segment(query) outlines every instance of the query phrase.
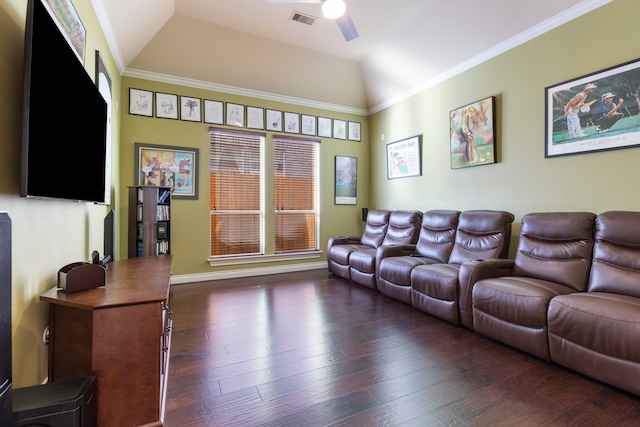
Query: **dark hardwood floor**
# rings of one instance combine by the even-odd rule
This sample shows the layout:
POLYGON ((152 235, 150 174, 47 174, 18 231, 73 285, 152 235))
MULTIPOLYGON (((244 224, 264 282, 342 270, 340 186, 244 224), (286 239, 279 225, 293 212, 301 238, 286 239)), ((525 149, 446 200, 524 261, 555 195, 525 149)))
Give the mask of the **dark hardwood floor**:
POLYGON ((550 363, 545 362, 423 313, 371 290, 330 275, 325 270, 172 286, 173 332, 165 420, 167 427, 208 426, 635 426, 640 425, 640 399, 550 363))

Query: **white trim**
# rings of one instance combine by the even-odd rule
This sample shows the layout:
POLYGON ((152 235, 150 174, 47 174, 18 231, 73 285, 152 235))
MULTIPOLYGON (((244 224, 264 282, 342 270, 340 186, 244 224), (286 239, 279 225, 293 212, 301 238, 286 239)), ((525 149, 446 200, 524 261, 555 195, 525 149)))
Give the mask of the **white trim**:
POLYGON ((273 101, 308 107, 364 116, 368 114, 367 110, 363 109, 332 104, 281 95, 265 92, 219 84, 197 80, 173 76, 141 70, 127 68, 122 74, 124 76, 143 79, 212 91, 248 97, 270 101, 273 101))
POLYGON ((120 74, 124 71, 126 67, 110 20, 104 4, 104 0, 91 0, 92 5, 103 32, 112 55, 120 74))
POLYGON ((295 252, 278 254, 264 255, 231 256, 225 257, 212 257, 208 259, 210 266, 214 267, 218 266, 241 265, 261 263, 270 262, 287 261, 318 258, 322 255, 322 251, 311 251, 307 252, 295 252))
POLYGON ((297 264, 291 264, 279 266, 265 267, 231 270, 226 271, 172 276, 171 281, 171 285, 209 281, 213 281, 237 278, 248 277, 286 273, 312 270, 327 269, 327 261, 320 262, 297 264))

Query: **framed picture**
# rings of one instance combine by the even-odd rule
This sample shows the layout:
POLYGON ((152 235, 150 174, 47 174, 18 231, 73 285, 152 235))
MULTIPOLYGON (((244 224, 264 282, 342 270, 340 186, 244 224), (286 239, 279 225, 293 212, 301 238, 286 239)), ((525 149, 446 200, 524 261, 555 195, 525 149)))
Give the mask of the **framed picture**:
POLYGON ((349 121, 348 124, 348 140, 355 141, 361 141, 361 124, 358 122, 353 122, 349 121))
POLYGON ((45 7, 54 20, 56 24, 80 61, 84 65, 86 46, 86 31, 80 18, 71 0, 41 0, 45 7))
POLYGON ((288 112, 284 112, 284 132, 289 133, 300 133, 300 115, 297 113, 288 112))
POLYGON ((245 110, 243 105, 226 102, 226 126, 244 127, 245 117, 244 118, 245 110))
POLYGON ((224 104, 222 101, 218 101, 205 99, 203 102, 204 104, 204 122, 206 123, 224 125, 224 120, 223 118, 224 114, 224 104))
POLYGON ((640 86, 640 59, 639 59, 545 88, 545 158, 634 147, 640 146, 640 120, 637 93, 640 86))
POLYGON ((161 118, 173 119, 178 120, 178 95, 156 92, 155 95, 155 113, 156 117, 161 118))
POLYGON ((489 97, 450 111, 449 119, 450 127, 450 161, 451 169, 457 169, 481 165, 496 163, 496 152, 495 98, 489 97))
POLYGON ((316 136, 316 117, 314 116, 302 114, 301 117, 301 134, 306 135, 312 136, 316 136))
POLYGON ((129 114, 145 116, 149 117, 153 117, 153 92, 151 91, 129 88, 129 114))
POLYGON ((324 137, 331 138, 332 136, 332 119, 323 117, 319 117, 317 118, 318 136, 320 137, 324 137))
POLYGON ((104 205, 111 205, 112 167, 112 80, 98 50, 95 50, 95 79, 96 85, 107 105, 106 130, 106 139, 105 176, 105 196, 104 205))
POLYGON ((247 128, 253 129, 257 129, 264 130, 264 109, 257 107, 247 106, 247 128))
POLYGON ((271 131, 281 132, 283 127, 282 122, 282 112, 277 110, 266 109, 266 130, 271 131))
POLYGON ((345 156, 335 156, 335 205, 344 204, 355 205, 357 202, 357 158, 345 156))
POLYGON ((191 148, 172 146, 155 145, 143 143, 135 143, 135 159, 136 185, 172 187, 172 198, 193 199, 198 199, 198 171, 199 149, 191 148))
POLYGON ((417 135, 406 139, 386 144, 387 172, 388 179, 411 177, 421 175, 421 135, 417 135))
POLYGON ((181 120, 188 121, 197 122, 201 122, 201 98, 196 98, 184 96, 180 96, 180 116, 181 120))
POLYGON ((346 139, 346 121, 337 119, 333 119, 333 138, 338 139, 346 139))

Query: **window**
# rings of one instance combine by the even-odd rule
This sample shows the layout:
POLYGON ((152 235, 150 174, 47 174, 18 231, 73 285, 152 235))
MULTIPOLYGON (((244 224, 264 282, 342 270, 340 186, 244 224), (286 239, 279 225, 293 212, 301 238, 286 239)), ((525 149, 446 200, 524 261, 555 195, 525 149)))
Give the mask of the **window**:
POLYGON ((218 128, 210 128, 210 263, 217 265, 251 262, 280 259, 301 259, 318 256, 319 216, 318 172, 319 140, 285 135, 273 135, 273 145, 269 146, 264 133, 218 128), (265 167, 265 157, 273 160, 273 164, 265 167), (265 182, 273 181, 273 187, 266 188, 265 182), (264 155, 272 150, 272 156, 264 155))
POLYGON ((265 134, 259 133, 211 128, 210 133, 210 203, 211 257, 238 255, 255 255, 264 253, 264 248, 262 224, 264 215, 263 190, 264 185, 263 168, 263 157, 265 134))
POLYGON ((274 135, 274 216, 275 242, 274 249, 276 254, 288 252, 313 251, 318 249, 318 162, 319 140, 276 135, 274 135))

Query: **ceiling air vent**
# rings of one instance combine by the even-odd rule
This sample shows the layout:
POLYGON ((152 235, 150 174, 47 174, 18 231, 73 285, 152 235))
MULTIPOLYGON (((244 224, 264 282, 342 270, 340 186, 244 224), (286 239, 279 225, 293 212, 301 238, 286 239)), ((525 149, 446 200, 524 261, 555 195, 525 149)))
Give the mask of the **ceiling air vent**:
POLYGON ((299 12, 293 12, 293 13, 290 19, 293 21, 299 22, 304 24, 311 25, 317 20, 317 18, 312 16, 303 14, 299 12))

